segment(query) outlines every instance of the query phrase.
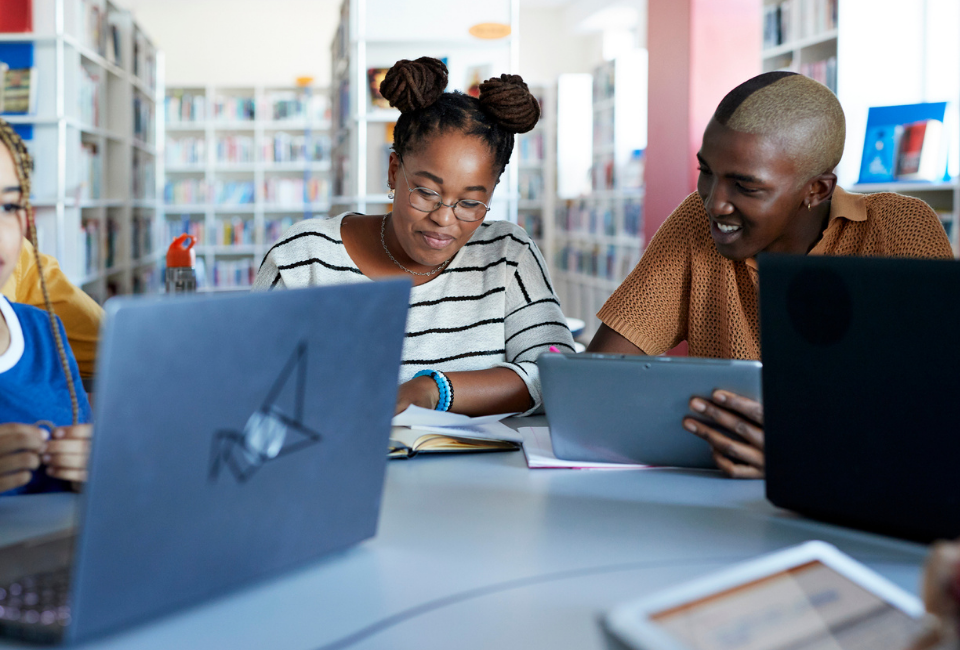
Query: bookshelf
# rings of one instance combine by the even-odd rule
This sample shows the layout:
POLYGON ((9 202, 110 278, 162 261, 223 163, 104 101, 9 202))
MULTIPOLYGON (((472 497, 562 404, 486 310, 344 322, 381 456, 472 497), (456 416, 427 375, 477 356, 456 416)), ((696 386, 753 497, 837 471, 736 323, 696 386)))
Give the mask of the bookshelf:
MULTIPOLYGON (((960 72, 957 68, 959 31, 956 3, 943 2, 903 3, 886 0, 764 0, 763 71, 787 69, 805 74, 825 84, 837 93, 847 118, 847 134, 844 157, 837 169, 840 186, 857 193, 896 192, 925 200, 940 216, 956 255, 960 255, 960 185, 957 179, 955 163, 951 163, 952 181, 924 182, 857 183, 863 148, 868 107, 947 101, 957 106, 960 72), (897 41, 897 48, 879 48, 880 57, 875 43, 897 41)), ((950 149, 957 152, 960 135, 955 127, 950 138, 950 149)))
MULTIPOLYGON (((343 0, 340 23, 331 46, 332 162, 332 215, 346 210, 374 214, 390 210, 386 175, 393 127, 400 114, 396 109, 377 107, 371 99, 369 70, 390 68, 397 60, 430 56, 445 60, 449 71, 448 90, 467 88, 476 74, 484 79, 497 74, 513 72, 518 68, 519 46, 516 36, 519 24, 519 0, 494 0, 484 3, 438 3, 421 0, 399 3, 382 0, 343 0), (470 28, 486 23, 498 23, 510 26, 511 35, 496 39, 481 39, 470 35, 470 28)), ((508 219, 517 222, 519 198, 517 189, 520 175, 518 165, 510 164, 494 196, 488 219, 508 219)), ((526 207, 525 214, 531 215, 536 208, 526 207)))
POLYGON ((541 107, 541 120, 531 132, 517 136, 512 163, 517 169, 518 183, 517 222, 533 239, 547 260, 552 258, 553 231, 554 223, 550 216, 554 214, 556 203, 556 94, 554 86, 531 86, 530 90, 539 100, 541 107))
POLYGON ((162 239, 164 246, 184 231, 197 237, 198 287, 200 291, 248 289, 267 250, 289 226, 300 219, 329 216, 331 167, 329 91, 308 87, 222 87, 212 86, 168 88, 164 105, 166 180, 165 178, 162 239))
POLYGON ((18 52, 32 57, 36 88, 36 104, 27 114, 2 114, 19 130, 35 159, 33 190, 40 250, 56 256, 67 277, 101 303, 112 295, 151 291, 159 285, 157 234, 159 207, 158 179, 163 175, 158 154, 157 100, 162 92, 163 58, 129 12, 109 0, 33 0, 33 32, 0 34, 0 60, 18 52))
POLYGON ((763 36, 762 71, 788 70, 801 73, 824 84, 837 93, 838 0, 763 0, 763 36))
POLYGON ((591 191, 579 197, 562 201, 556 206, 552 240, 552 272, 564 314, 586 322, 582 337, 588 341, 600 325, 596 313, 639 261, 644 246, 643 233, 644 190, 643 183, 643 151, 646 145, 646 114, 647 62, 645 50, 638 50, 598 66, 593 76, 592 121, 593 131, 591 177, 591 191))

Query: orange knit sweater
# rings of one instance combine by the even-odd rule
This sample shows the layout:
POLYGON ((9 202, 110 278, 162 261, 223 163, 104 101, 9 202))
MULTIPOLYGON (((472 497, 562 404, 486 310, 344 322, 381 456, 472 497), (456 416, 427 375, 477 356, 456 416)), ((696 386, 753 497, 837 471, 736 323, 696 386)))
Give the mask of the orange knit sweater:
MULTIPOLYGON (((650 355, 662 354, 687 339, 691 356, 720 358, 761 359, 758 304, 758 276, 754 259, 735 262, 720 256, 710 235, 709 220, 700 197, 694 192, 672 213, 656 233, 637 266, 603 306, 597 318, 650 355)), ((832 199, 827 229, 810 254, 933 258, 953 258, 952 248, 936 213, 923 201, 893 193, 858 195, 836 188, 832 199)))

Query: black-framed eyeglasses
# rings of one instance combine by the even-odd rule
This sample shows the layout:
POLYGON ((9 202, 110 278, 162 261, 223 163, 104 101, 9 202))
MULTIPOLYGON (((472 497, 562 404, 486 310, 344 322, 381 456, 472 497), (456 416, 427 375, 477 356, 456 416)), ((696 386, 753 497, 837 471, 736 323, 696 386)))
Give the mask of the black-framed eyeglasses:
POLYGON ((444 204, 440 194, 430 189, 422 187, 411 187, 409 180, 406 176, 403 162, 401 160, 400 165, 408 190, 409 205, 416 210, 426 213, 431 213, 442 207, 447 207, 451 208, 456 218, 465 222, 474 222, 482 220, 490 209, 486 204, 480 201, 469 199, 461 199, 452 204, 444 204))

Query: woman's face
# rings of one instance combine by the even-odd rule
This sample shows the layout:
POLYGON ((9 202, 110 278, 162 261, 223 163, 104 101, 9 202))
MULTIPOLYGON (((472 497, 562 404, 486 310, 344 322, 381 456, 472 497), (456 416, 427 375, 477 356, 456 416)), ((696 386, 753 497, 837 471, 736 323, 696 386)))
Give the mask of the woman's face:
POLYGON ((6 146, 0 143, 0 286, 4 285, 10 277, 18 261, 23 238, 26 231, 26 220, 25 211, 21 209, 21 194, 20 185, 13 158, 6 146))
POLYGON ((410 205, 409 196, 413 188, 424 188, 436 192, 444 204, 451 205, 462 199, 481 201, 489 206, 497 180, 493 152, 481 138, 456 132, 446 132, 434 137, 414 153, 407 153, 402 162, 395 153, 390 156, 388 180, 396 195, 393 206, 392 229, 405 255, 417 264, 427 267, 435 267, 454 256, 482 223, 482 219, 474 222, 460 221, 454 214, 452 208, 443 206, 430 213, 421 212, 410 205))

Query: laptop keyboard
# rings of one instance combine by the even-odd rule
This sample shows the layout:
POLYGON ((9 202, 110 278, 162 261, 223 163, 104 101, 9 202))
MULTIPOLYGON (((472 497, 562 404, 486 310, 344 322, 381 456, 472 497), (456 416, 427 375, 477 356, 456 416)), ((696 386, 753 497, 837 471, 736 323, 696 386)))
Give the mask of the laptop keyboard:
POLYGON ((55 571, 26 576, 8 584, 0 585, 0 632, 5 636, 11 636, 31 640, 54 640, 61 635, 64 627, 69 624, 70 618, 69 591, 70 585, 70 571, 68 566, 55 571))

